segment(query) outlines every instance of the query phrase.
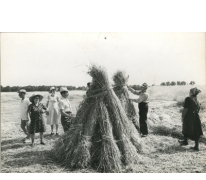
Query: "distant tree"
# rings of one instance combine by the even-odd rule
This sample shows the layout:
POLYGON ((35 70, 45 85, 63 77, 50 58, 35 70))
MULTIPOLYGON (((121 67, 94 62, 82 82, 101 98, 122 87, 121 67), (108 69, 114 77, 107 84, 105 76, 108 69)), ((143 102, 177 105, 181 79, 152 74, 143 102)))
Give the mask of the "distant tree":
POLYGON ((170 86, 170 82, 166 82, 166 85, 169 86, 170 86))
POLYGON ((78 87, 77 90, 86 90, 86 87, 82 86, 80 87, 78 87))
POLYGON ((193 85, 196 83, 193 81, 192 81, 188 84, 193 85))
POLYGON ((31 89, 32 87, 32 91, 36 91, 36 86, 32 86, 31 89))
POLYGON ((13 92, 17 92, 18 90, 17 91, 17 86, 14 86, 10 88, 10 91, 13 92))
POLYGON ((16 92, 19 92, 20 88, 18 85, 16 88, 16 92))
POLYGON ((167 84, 164 82, 163 82, 159 85, 164 86, 167 84))
POLYGON ((10 86, 6 86, 5 88, 5 92, 10 92, 11 91, 11 87, 10 86))
POLYGON ((186 85, 186 83, 187 82, 183 81, 182 80, 181 85, 186 85))
POLYGON ((171 84, 173 86, 177 85, 176 84, 176 82, 172 81, 171 84))
MULTIPOLYGON (((70 90, 75 90, 77 88, 74 86, 67 86, 67 89, 70 90)), ((80 89, 82 88, 85 89, 83 87, 80 87, 80 89)))
POLYGON ((45 85, 37 86, 30 86, 32 85, 24 86, 10 86, 12 87, 8 86, 4 87, 1 85, 1 92, 17 92, 21 89, 25 89, 27 92, 42 91, 49 91, 51 87, 54 87, 52 86, 56 87, 57 90, 60 90, 61 87, 67 87, 67 89, 71 91, 72 90, 77 90, 75 89, 82 90, 86 90, 86 87, 85 86, 81 86, 77 88, 74 86, 64 86, 66 85, 62 86, 63 85, 59 86, 54 86, 56 85, 50 86, 43 86, 45 85))
POLYGON ((152 84, 152 86, 155 86, 155 84, 152 84))
POLYGON ((179 81, 177 81, 177 85, 181 85, 181 82, 179 81))

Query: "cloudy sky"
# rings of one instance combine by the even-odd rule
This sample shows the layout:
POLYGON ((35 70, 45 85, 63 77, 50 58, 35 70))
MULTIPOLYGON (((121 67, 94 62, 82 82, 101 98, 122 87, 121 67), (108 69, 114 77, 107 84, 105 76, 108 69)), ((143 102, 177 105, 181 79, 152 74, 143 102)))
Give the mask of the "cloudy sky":
POLYGON ((46 85, 64 85, 85 86, 87 82, 92 79, 87 74, 88 66, 92 63, 96 63, 106 68, 110 78, 116 70, 125 70, 130 77, 129 84, 141 84, 145 82, 150 85, 168 81, 184 81, 189 82, 193 80, 198 84, 205 84, 205 33, 1 33, 1 83, 3 86, 46 85))

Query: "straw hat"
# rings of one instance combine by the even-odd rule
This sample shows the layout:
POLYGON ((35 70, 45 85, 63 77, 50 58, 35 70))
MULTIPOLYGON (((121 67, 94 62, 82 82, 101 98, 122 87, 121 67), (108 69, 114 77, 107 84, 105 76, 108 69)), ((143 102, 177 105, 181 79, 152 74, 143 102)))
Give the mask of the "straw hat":
POLYGON ((39 94, 34 94, 29 98, 30 102, 34 102, 33 101, 36 96, 39 96, 39 100, 40 102, 43 98, 43 96, 39 94))
POLYGON ((63 92, 68 92, 68 89, 65 87, 61 87, 60 89, 60 93, 63 92))
POLYGON ((56 91, 56 88, 55 87, 51 87, 50 89, 50 93, 53 89, 54 90, 56 91))
POLYGON ((21 91, 20 89, 18 93, 27 93, 25 89, 21 89, 21 91))

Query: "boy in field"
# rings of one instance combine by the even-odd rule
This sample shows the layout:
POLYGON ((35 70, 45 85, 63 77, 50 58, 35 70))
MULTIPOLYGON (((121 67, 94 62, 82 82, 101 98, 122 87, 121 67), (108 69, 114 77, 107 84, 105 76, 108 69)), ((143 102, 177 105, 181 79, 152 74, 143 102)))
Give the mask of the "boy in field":
POLYGON ((19 97, 21 98, 20 107, 20 113, 21 123, 21 127, 25 134, 27 135, 26 138, 23 139, 24 144, 25 142, 29 142, 30 137, 29 133, 28 129, 29 131, 29 126, 28 121, 29 123, 28 114, 28 107, 31 103, 27 97, 26 96, 26 90, 22 89, 19 92, 19 97))

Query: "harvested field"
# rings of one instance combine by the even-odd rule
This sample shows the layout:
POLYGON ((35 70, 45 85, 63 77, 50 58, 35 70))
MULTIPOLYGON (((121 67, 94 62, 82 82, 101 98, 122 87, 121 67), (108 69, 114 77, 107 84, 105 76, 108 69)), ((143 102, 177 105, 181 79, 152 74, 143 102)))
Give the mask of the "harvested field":
MULTIPOLYGON (((191 86, 183 86, 165 87, 155 86, 149 88, 150 97, 150 105, 148 119, 150 133, 147 137, 142 139, 143 152, 139 156, 140 159, 137 165, 130 167, 125 167, 121 172, 140 172, 144 173, 149 172, 157 172, 161 173, 166 172, 206 172, 206 144, 205 137, 201 139, 199 152, 195 152, 189 149, 189 147, 193 146, 195 142, 189 141, 189 146, 179 146, 178 138, 181 138, 181 106, 182 102, 187 95, 191 86)), ((19 98, 17 93, 1 93, 1 167, 2 165, 1 172, 34 172, 38 173, 49 172, 54 172, 58 173, 65 172, 71 173, 82 172, 97 172, 92 169, 82 169, 80 170, 66 169, 57 163, 48 158, 48 155, 58 137, 54 136, 50 137, 50 127, 48 126, 45 135, 46 146, 39 145, 39 135, 36 133, 36 146, 32 148, 29 143, 23 144, 21 140, 25 137, 20 127, 19 110, 19 98)), ((81 102, 85 93, 84 91, 72 91, 70 93, 71 103, 75 113, 79 103, 81 102)), ((206 125, 206 114, 205 110, 206 96, 205 87, 199 87, 202 91, 199 98, 203 106, 200 113, 202 123, 206 125)), ((63 134, 62 126, 60 125, 59 134, 63 134)), ((48 93, 46 92, 39 92, 46 97, 48 93)), ((204 125, 203 129, 205 135, 206 129, 204 125)), ((137 111, 138 112, 137 104, 134 104, 137 111)), ((46 98, 44 98, 43 103, 46 103, 46 98)), ((136 96, 130 94, 131 98, 136 96)), ((33 94, 29 92, 29 96, 33 94)))

